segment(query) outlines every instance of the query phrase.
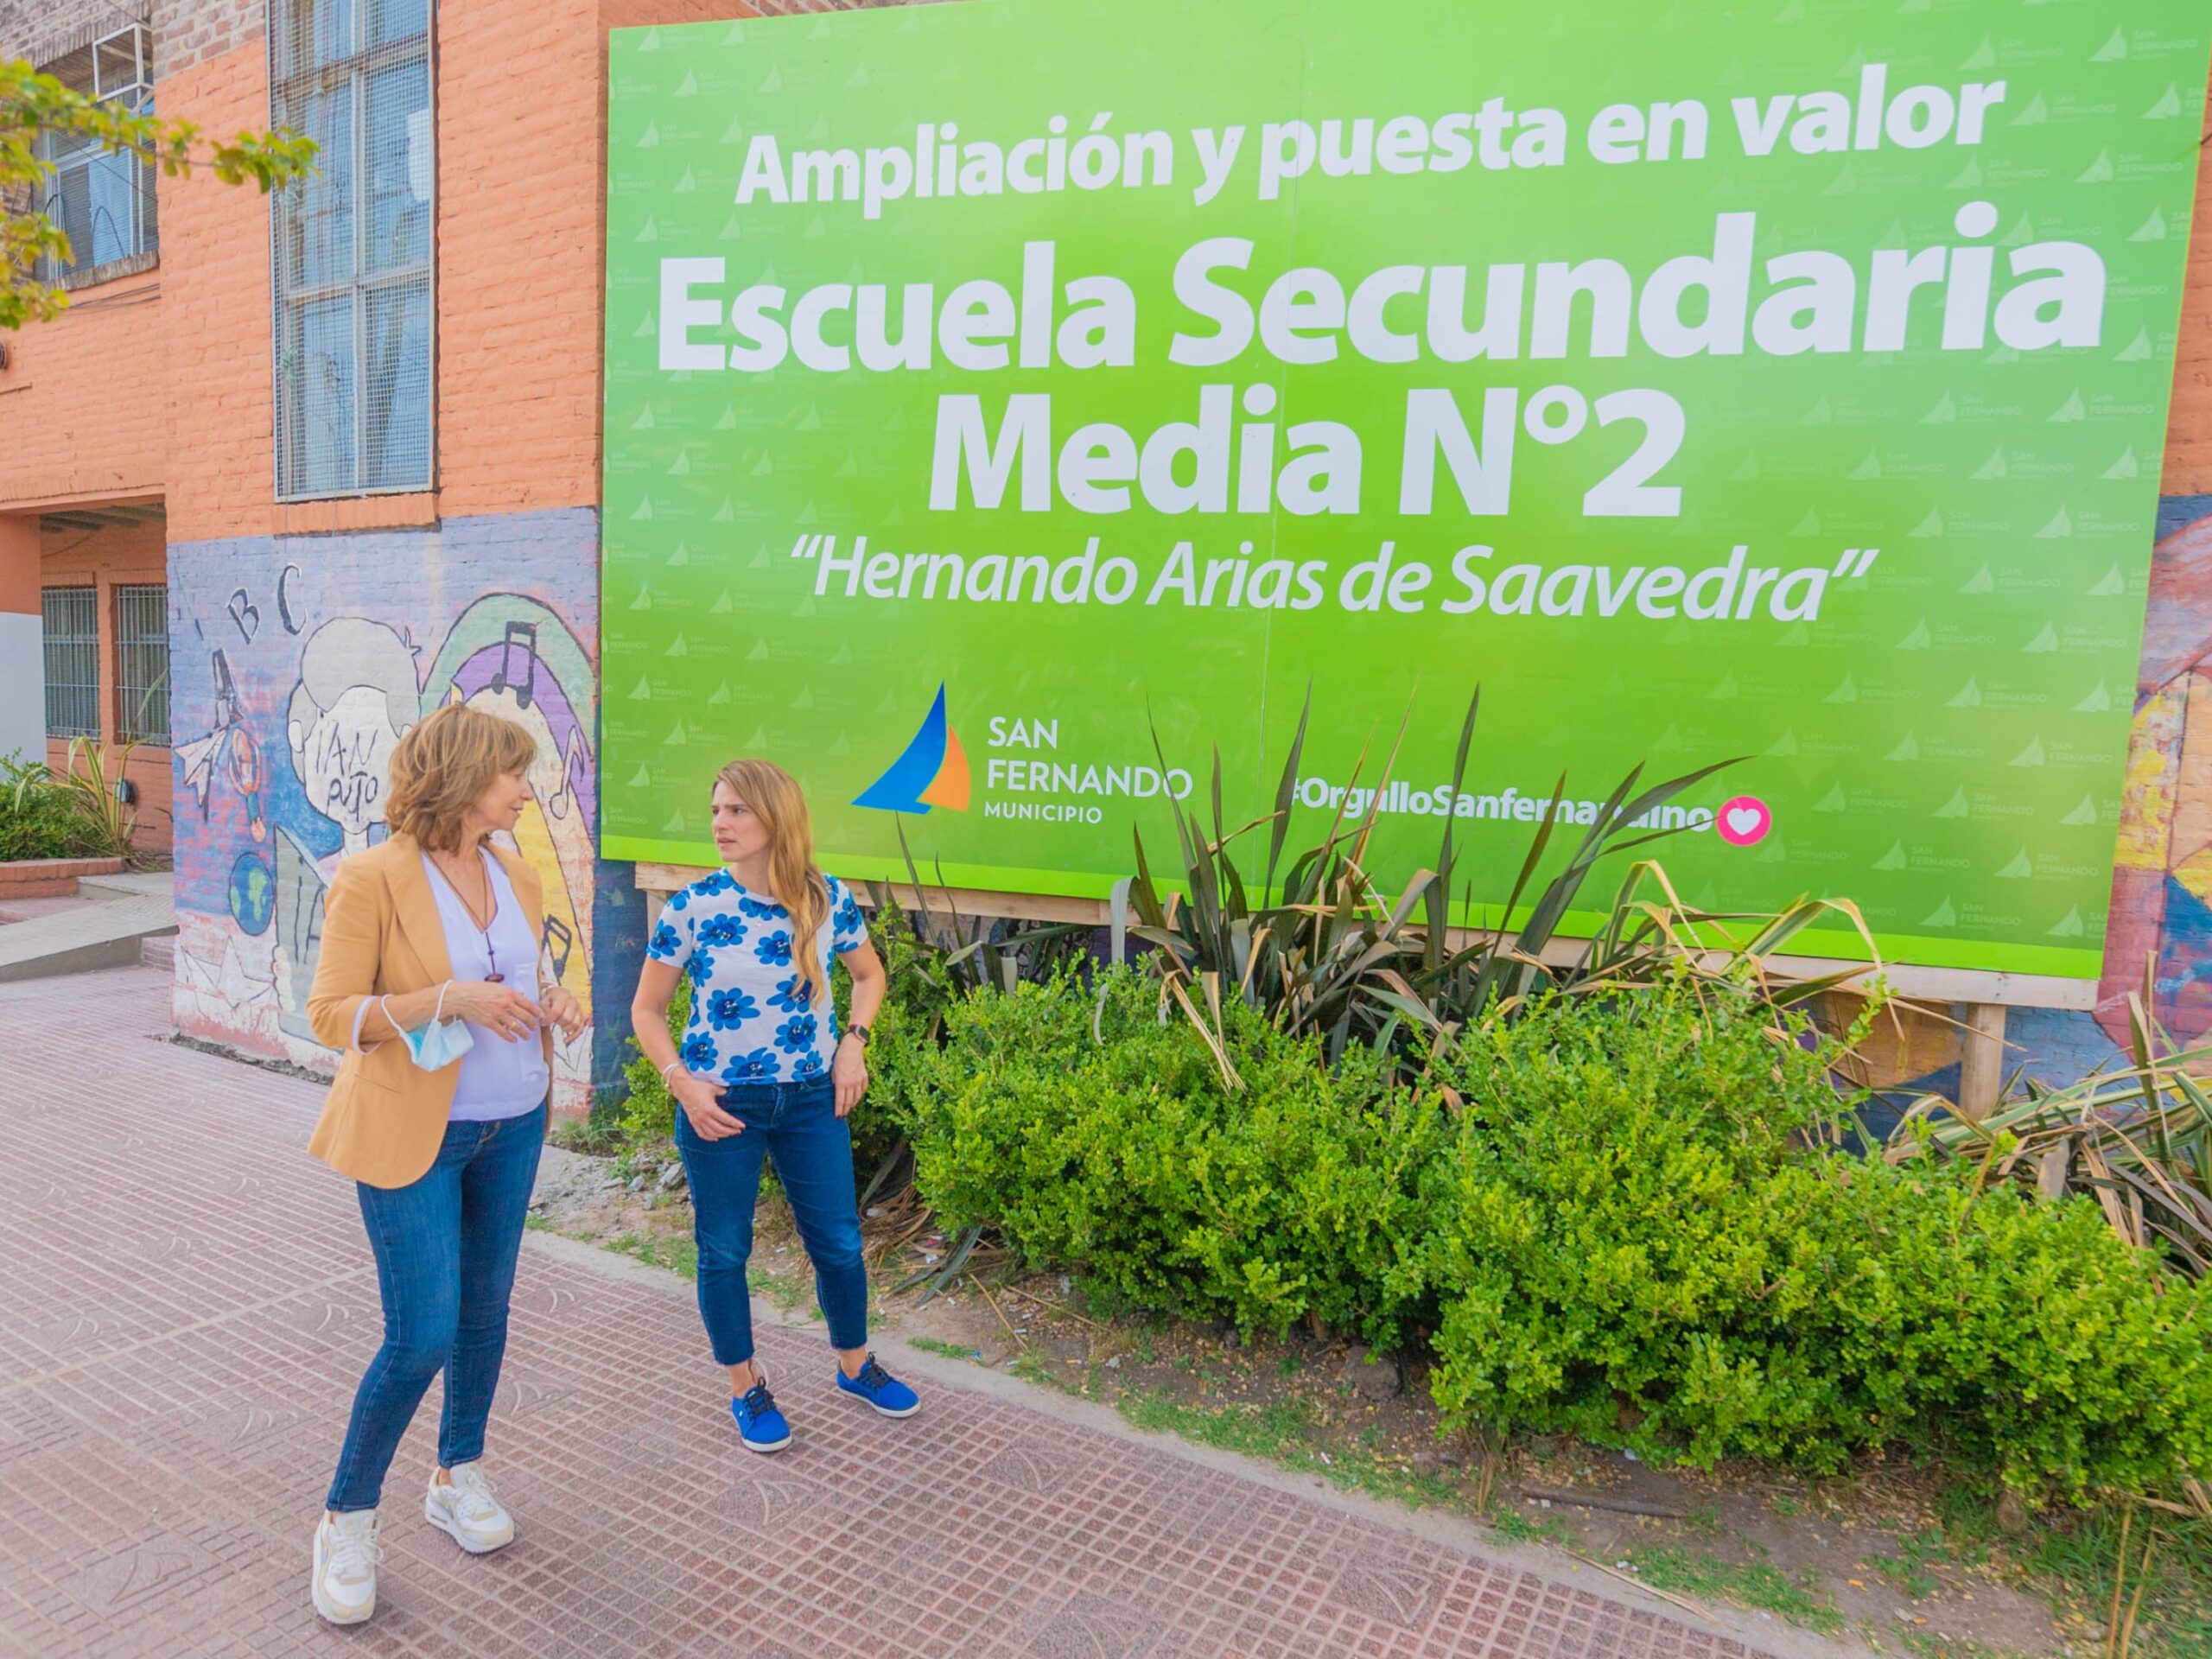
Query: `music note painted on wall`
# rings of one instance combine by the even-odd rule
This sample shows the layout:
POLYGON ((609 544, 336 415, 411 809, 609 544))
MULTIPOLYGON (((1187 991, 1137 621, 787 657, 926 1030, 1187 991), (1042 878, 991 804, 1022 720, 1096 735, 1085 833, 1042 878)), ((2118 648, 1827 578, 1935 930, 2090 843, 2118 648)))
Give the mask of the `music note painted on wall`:
POLYGON ((556 820, 564 820, 575 802, 577 788, 589 781, 590 758, 580 728, 572 726, 569 729, 563 760, 563 770, 560 785, 544 804, 549 816, 556 820))
POLYGON ((550 914, 545 917, 543 930, 543 947, 551 966, 551 976, 556 982, 563 979, 574 947, 575 933, 560 917, 550 914))
POLYGON ((537 663, 536 624, 524 621, 509 621, 505 626, 499 663, 490 686, 493 692, 512 689, 518 709, 529 709, 534 698, 534 679, 537 663), (511 658, 518 641, 523 657, 522 676, 518 683, 510 669, 511 658))

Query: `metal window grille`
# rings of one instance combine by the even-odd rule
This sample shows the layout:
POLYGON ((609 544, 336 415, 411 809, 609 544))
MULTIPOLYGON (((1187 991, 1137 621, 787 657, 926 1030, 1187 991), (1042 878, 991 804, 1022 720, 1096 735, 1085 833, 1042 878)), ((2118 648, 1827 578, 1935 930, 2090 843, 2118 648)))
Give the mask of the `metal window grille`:
POLYGON ((315 139, 321 175, 283 189, 271 219, 276 310, 276 495, 284 500, 428 488, 432 482, 433 230, 435 172, 429 41, 430 0, 271 0, 270 37, 273 119, 315 139))
POLYGON ((41 594, 47 733, 52 738, 99 735, 99 644, 97 592, 93 586, 45 588, 41 594))
POLYGON ((167 590, 162 584, 120 585, 116 588, 118 724, 119 740, 165 746, 170 743, 167 590))
MULTIPOLYGON (((68 258, 41 258, 36 273, 39 281, 54 284, 156 249, 158 240, 156 165, 142 152, 106 150, 97 141, 48 133, 40 139, 40 156, 51 168, 41 209, 68 238, 68 258)), ((79 92, 140 114, 153 109, 150 41, 144 25, 134 23, 44 67, 44 71, 79 92)))

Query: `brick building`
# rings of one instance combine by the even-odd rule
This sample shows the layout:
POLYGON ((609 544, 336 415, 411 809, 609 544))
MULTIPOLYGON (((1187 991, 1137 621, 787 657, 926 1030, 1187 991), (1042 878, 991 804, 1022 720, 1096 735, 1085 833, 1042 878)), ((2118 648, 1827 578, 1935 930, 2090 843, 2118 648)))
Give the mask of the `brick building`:
POLYGON ((559 1057, 556 1093, 570 1110, 618 1064, 627 985, 594 986, 592 965, 632 958, 639 903, 628 874, 595 858, 598 429, 606 36, 608 28, 746 12, 727 0, 0 0, 0 54, 217 133, 288 124, 320 141, 323 177, 275 201, 209 178, 162 179, 123 158, 60 154, 50 207, 73 235, 67 315, 0 341, 0 719, 1 753, 46 742, 55 761, 73 734, 136 746, 130 764, 149 842, 174 849, 180 924, 175 1011, 181 1029, 255 1053, 327 1067, 303 1015, 328 874, 337 856, 380 834, 383 763, 399 731, 437 702, 463 696, 519 718, 540 741, 537 799, 518 837, 545 877, 550 965, 596 1011, 598 1032, 559 1057))
MULTIPOLYGON (((0 753, 84 734, 132 751, 149 838, 173 846, 180 922, 175 1002, 180 1029, 251 1053, 327 1067, 303 1015, 330 869, 381 832, 384 760, 423 710, 458 697, 506 712, 537 736, 536 801, 518 838, 546 879, 550 966, 594 1009, 595 1032, 560 1057, 556 1101, 572 1111, 613 1073, 643 910, 630 871, 597 858, 599 435, 607 29, 749 13, 734 0, 0 0, 0 52, 217 132, 289 124, 322 144, 323 176, 274 200, 207 179, 160 180, 119 158, 59 154, 54 210, 77 243, 69 313, 0 340, 0 753)), ((2113 911, 2114 983, 2138 982, 2145 950, 2160 961, 2163 1014, 2188 1035, 2212 1027, 2212 180, 2201 191, 2164 482, 2165 499, 2113 911)), ((2014 1036, 2077 1070, 2111 1052, 2107 1011, 2015 1020, 2014 1036)), ((1895 1057, 1898 1072, 1941 1081, 1956 1038, 1930 1028, 1895 1057)), ((770 10, 834 10, 829 0, 797 0, 770 10)))

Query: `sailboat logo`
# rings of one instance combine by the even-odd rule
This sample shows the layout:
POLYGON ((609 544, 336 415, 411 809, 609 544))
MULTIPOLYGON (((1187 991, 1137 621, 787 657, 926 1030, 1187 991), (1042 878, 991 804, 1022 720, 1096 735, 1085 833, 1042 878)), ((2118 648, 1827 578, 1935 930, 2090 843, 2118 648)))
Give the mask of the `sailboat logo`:
POLYGON ((854 801, 855 805, 894 812, 926 814, 935 806, 963 812, 969 804, 970 774, 967 756, 946 715, 945 690, 941 683, 931 708, 912 741, 882 775, 854 801))

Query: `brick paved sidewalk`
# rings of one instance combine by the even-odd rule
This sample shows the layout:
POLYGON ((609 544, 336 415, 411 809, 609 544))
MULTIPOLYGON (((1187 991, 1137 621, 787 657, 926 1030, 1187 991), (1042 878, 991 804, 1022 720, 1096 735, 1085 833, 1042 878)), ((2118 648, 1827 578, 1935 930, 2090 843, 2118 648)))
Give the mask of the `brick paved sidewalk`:
POLYGON ((820 1334, 764 1327, 761 1344, 800 1440, 772 1463, 739 1452, 683 1287, 668 1277, 533 1236, 524 1255, 488 1459, 520 1525, 512 1548, 473 1560, 420 1520, 418 1488, 432 1461, 435 1391, 399 1453, 388 1488, 381 1610, 369 1627, 333 1632, 307 1605, 307 1546, 355 1380, 380 1334, 374 1276, 350 1187, 301 1151, 319 1096, 312 1085, 165 1043, 167 982, 150 969, 122 969, 0 988, 0 1655, 29 1656, 332 1653, 814 1659, 814 1656, 1033 1656, 1041 1659, 1262 1659, 1262 1656, 1490 1656, 1493 1659, 1743 1659, 1743 1644, 1186 1457, 990 1394, 931 1381, 923 1415, 892 1424, 831 1395, 820 1334))

